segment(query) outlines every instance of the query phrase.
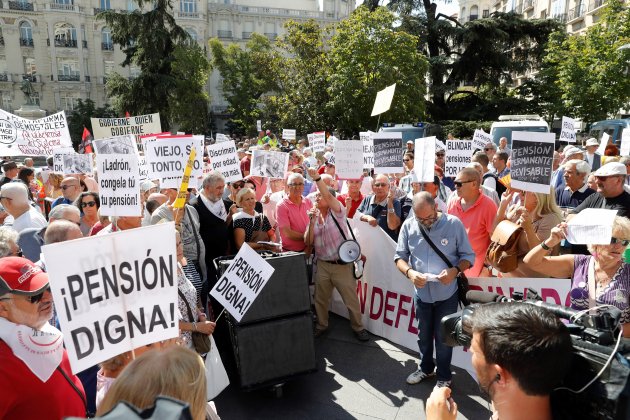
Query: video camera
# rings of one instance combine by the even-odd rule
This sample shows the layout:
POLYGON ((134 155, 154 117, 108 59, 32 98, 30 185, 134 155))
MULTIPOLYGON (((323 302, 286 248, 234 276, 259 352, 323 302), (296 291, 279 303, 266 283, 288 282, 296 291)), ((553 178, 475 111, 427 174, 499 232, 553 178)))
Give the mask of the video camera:
POLYGON ((441 330, 445 345, 453 347, 459 346, 470 347, 473 333, 472 319, 475 309, 485 304, 508 304, 512 302, 520 302, 545 308, 561 319, 565 320, 570 333, 574 350, 574 366, 581 366, 572 370, 564 382, 566 386, 580 392, 587 388, 595 392, 602 402, 598 407, 592 407, 597 413, 597 418, 608 419, 630 419, 630 380, 630 339, 621 338, 619 320, 622 313, 619 309, 609 306, 594 313, 574 310, 570 308, 544 302, 537 292, 527 288, 526 296, 519 292, 513 293, 512 298, 493 293, 477 291, 469 291, 466 296, 472 304, 466 307, 460 312, 445 316, 441 321, 441 330), (578 376, 576 370, 580 371, 578 376))

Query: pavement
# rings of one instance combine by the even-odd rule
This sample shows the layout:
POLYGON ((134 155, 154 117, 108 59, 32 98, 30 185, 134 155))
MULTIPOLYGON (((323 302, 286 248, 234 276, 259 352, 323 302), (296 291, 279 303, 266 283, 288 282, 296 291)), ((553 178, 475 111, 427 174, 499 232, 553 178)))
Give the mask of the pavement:
MULTIPOLYGON (((374 335, 370 335, 370 341, 363 343, 354 338, 347 319, 331 314, 327 333, 315 341, 318 372, 295 378, 276 389, 262 389, 251 391, 243 391, 237 386, 230 385, 215 400, 217 411, 222 420, 257 419, 337 419, 341 420, 354 419, 425 419, 424 403, 431 393, 435 383, 435 377, 415 385, 408 385, 404 379, 417 368, 418 354, 374 335)), ((480 395, 479 387, 466 371, 453 367, 453 397, 458 405, 458 419, 486 419, 490 418, 489 404, 480 395)))

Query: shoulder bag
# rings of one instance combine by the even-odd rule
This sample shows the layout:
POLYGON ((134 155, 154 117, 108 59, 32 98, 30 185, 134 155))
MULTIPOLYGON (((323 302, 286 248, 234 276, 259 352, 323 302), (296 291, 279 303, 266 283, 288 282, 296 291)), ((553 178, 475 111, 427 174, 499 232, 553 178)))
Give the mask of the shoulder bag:
POLYGON ((491 241, 486 254, 486 263, 496 268, 499 272, 506 273, 515 270, 518 266, 518 244, 520 236, 524 229, 519 225, 508 220, 502 220, 496 227, 491 236, 491 241))
MULTIPOLYGON (((197 331, 191 331, 193 346, 197 353, 201 355, 208 353, 211 349, 211 345, 210 336, 197 331)), ((190 322, 195 322, 196 318, 194 318, 191 309, 185 296, 178 287, 178 293, 180 297, 184 302, 186 306, 190 322)))
MULTIPOLYGON (((460 271, 456 276, 457 286, 458 299, 464 307, 470 304, 466 296, 466 295, 469 290, 469 283, 467 278, 464 273, 460 271)), ((434 251, 446 264, 449 268, 453 268, 454 266, 442 252, 434 243, 430 238, 423 227, 418 221, 418 225, 422 234, 424 238, 434 251)))

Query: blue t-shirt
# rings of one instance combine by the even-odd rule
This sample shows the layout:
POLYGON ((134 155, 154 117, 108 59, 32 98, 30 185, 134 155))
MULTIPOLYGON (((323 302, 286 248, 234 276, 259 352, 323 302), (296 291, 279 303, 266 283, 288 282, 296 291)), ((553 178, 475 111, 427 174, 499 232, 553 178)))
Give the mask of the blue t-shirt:
MULTIPOLYGON (((369 195, 362 201, 357 210, 363 214, 372 216, 377 220, 378 224, 394 241, 398 241, 398 229, 394 230, 389 229, 387 222, 388 209, 386 205, 382 202, 378 204, 374 202, 374 195, 369 195)), ((399 200, 393 200, 393 207, 396 215, 402 220, 401 204, 399 200)))

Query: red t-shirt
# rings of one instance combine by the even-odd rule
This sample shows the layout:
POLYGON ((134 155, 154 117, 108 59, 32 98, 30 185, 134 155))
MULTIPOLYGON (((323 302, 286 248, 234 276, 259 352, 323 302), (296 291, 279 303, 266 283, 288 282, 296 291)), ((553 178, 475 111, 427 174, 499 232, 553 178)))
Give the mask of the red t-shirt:
MULTIPOLYGON (((347 217, 352 219, 357 209, 363 200, 364 198, 363 194, 360 194, 358 201, 353 200, 351 206, 347 211, 347 217)), ((338 196, 337 197, 338 201, 345 207, 346 206, 346 202, 345 201, 348 196, 348 194, 343 194, 338 196)))
POLYGON ((240 162, 240 169, 243 177, 248 176, 250 172, 251 162, 251 161, 248 157, 244 157, 240 162))
MULTIPOLYGON (((33 374, 23 361, 15 357, 11 349, 4 341, 0 340, 0 418, 5 420, 14 419, 18 420, 29 419, 60 419, 71 416, 85 418, 86 409, 82 399, 60 372, 56 369, 47 382, 43 382, 33 374)), ((85 399, 85 393, 82 384, 78 378, 72 374, 66 350, 64 350, 61 368, 83 394, 85 399)))

